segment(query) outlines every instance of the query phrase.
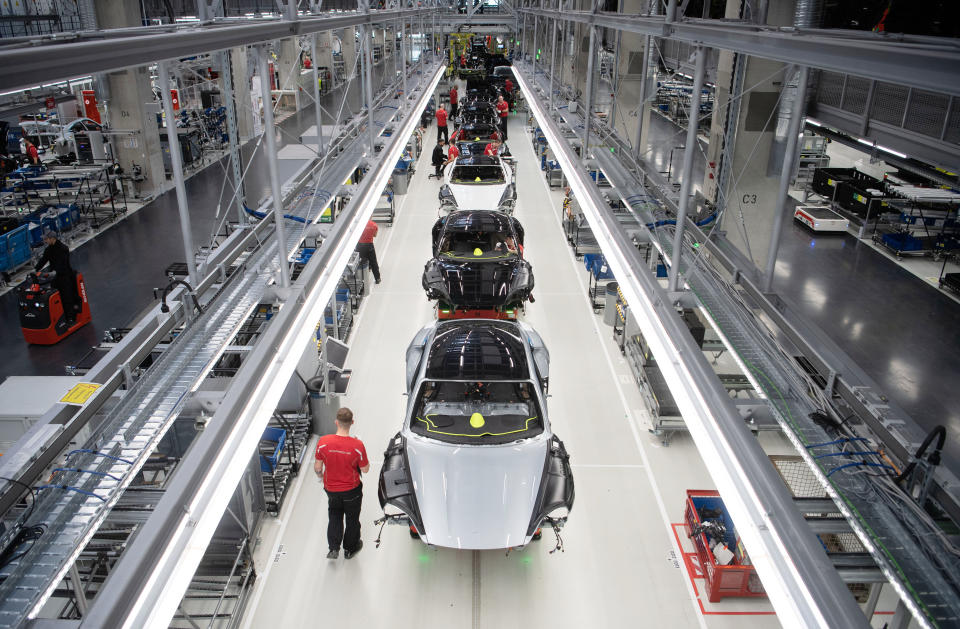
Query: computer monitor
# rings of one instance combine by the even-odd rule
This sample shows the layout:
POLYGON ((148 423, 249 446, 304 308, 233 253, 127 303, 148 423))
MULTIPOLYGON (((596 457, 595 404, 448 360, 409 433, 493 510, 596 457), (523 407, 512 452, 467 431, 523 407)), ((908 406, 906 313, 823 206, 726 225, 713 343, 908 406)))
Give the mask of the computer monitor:
POLYGON ((339 370, 343 370, 349 350, 349 346, 343 342, 329 336, 325 336, 324 341, 326 345, 326 360, 329 367, 339 370))

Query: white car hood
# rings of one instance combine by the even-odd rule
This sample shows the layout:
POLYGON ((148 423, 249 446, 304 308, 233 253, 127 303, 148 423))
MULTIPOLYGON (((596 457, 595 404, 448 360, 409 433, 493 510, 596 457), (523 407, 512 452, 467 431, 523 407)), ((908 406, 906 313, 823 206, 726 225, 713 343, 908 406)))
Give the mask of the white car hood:
POLYGON ((474 185, 470 184, 454 184, 450 183, 449 187, 457 203, 457 207, 461 209, 476 208, 495 210, 498 206, 506 188, 507 184, 474 185))
POLYGON ((549 440, 541 437, 524 443, 499 446, 461 446, 408 438, 406 444, 411 476, 425 532, 421 539, 427 544, 460 549, 501 549, 522 546, 529 542, 527 532, 540 486, 549 440))

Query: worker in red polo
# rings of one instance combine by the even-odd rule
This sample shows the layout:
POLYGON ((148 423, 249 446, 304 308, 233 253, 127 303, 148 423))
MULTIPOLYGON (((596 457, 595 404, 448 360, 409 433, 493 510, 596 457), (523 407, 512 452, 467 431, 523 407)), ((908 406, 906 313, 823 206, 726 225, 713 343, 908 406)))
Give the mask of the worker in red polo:
POLYGON ((483 155, 487 156, 497 156, 499 153, 500 142, 495 139, 486 145, 483 155))
POLYGON ((25 152, 27 159, 29 165, 40 165, 40 160, 38 150, 36 146, 30 140, 25 138, 24 141, 25 152))
POLYGON ((362 490, 361 473, 369 472, 370 466, 363 442, 349 434, 353 421, 353 412, 345 407, 339 409, 336 416, 336 434, 322 436, 318 442, 315 455, 315 473, 322 479, 328 498, 328 512, 329 518, 327 532, 329 553, 325 556, 329 559, 337 559, 342 544, 344 550, 344 557, 349 560, 362 549, 363 543, 360 536, 361 528, 359 519, 362 501, 362 490))
POLYGON ((447 164, 454 163, 459 156, 460 152, 458 147, 457 147, 456 143, 451 143, 449 148, 446 162, 444 164, 444 169, 447 164))
POLYGON ((356 250, 359 254, 361 260, 366 260, 374 277, 376 285, 381 282, 381 275, 373 242, 378 232, 378 225, 372 220, 368 220, 367 224, 364 228, 357 245, 356 250))
POLYGON ((449 99, 451 111, 450 112, 450 117, 456 118, 458 110, 458 93, 457 88, 455 83, 451 88, 449 94, 449 99))
POLYGON ((449 141, 447 122, 448 114, 442 105, 436 111, 436 116, 438 128, 438 142, 442 135, 443 141, 449 141))
POLYGON ((498 96, 496 104, 496 109, 500 118, 500 124, 502 140, 507 140, 507 123, 509 111, 509 106, 502 94, 498 96))

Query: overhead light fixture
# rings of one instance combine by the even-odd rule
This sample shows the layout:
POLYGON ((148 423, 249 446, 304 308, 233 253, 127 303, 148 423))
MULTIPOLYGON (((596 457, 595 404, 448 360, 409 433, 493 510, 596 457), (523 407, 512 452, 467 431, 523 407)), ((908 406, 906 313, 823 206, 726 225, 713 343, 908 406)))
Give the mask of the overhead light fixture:
MULTIPOLYGON (((353 198, 344 213, 351 213, 350 204, 359 207, 349 223, 335 224, 335 233, 342 233, 312 289, 300 296, 302 305, 294 314, 284 315, 284 309, 297 307, 288 300, 281 309, 279 317, 287 316, 289 320, 275 321, 274 325, 284 324, 282 336, 273 343, 272 359, 253 388, 234 425, 219 448, 192 500, 177 522, 176 529, 128 613, 117 623, 126 628, 150 627, 159 629, 167 627, 181 601, 232 496, 282 395, 330 300, 359 238, 377 203, 398 159, 446 68, 440 63, 417 104, 397 131, 389 148, 377 158, 371 183, 360 196, 353 198)), ((300 277, 309 276, 321 262, 321 256, 315 255, 300 277)))
MULTIPOLYGON (((596 186, 583 171, 579 158, 572 150, 540 99, 530 98, 526 101, 555 154, 627 301, 634 310, 642 332, 651 349, 699 451, 749 552, 781 623, 790 627, 830 627, 838 624, 862 626, 865 618, 853 599, 834 595, 843 586, 825 555, 816 546, 817 540, 792 506, 784 488, 760 472, 770 467, 765 455, 739 419, 730 401, 719 391, 704 384, 713 373, 702 357, 681 350, 695 345, 681 322, 669 319, 676 316, 669 298, 643 267, 630 262, 638 256, 627 238, 614 223, 604 220, 607 210, 596 186), (769 501, 787 507, 773 514, 769 501), (821 579, 804 579, 802 575, 817 572, 821 579), (796 562, 803 557, 803 574, 796 562)), ((516 71, 518 86, 528 95, 536 94, 523 71, 516 71)))

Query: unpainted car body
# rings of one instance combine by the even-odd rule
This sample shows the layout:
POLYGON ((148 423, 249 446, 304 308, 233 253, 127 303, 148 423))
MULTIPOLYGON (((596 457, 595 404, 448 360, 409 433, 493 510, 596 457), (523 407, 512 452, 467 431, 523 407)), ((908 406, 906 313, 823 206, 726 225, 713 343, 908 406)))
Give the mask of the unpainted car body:
POLYGON ((562 442, 553 434, 546 413, 546 388, 549 376, 549 354, 539 335, 528 325, 517 322, 478 320, 435 321, 418 332, 407 349, 407 409, 401 430, 388 444, 379 484, 379 499, 387 518, 399 523, 409 523, 427 545, 464 549, 497 549, 522 547, 529 543, 542 525, 563 526, 574 501, 574 483, 568 456, 562 442))
POLYGON ((439 193, 442 211, 461 207, 468 208, 491 209, 509 206, 511 210, 516 198, 512 168, 499 156, 472 155, 468 157, 460 157, 454 162, 447 165, 444 171, 444 181, 439 193))
POLYGON ((439 219, 433 227, 433 258, 425 265, 422 284, 429 300, 438 300, 440 309, 448 312, 485 310, 513 316, 528 298, 534 287, 532 267, 522 254, 524 231, 519 221, 505 212, 486 210, 461 210, 439 219))

